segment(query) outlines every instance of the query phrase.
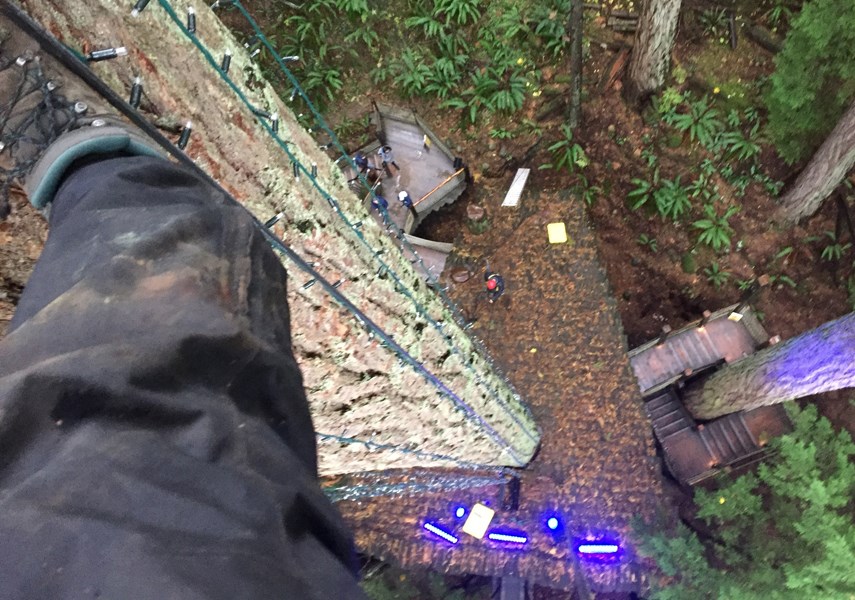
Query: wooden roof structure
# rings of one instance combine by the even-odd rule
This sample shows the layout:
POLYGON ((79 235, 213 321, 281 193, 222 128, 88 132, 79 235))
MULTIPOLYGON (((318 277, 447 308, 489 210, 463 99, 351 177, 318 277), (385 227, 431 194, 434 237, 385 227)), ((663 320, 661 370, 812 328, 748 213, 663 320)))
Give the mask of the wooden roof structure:
MULTIPOLYGON (((504 484, 483 485, 484 473, 468 473, 479 486, 465 490, 457 479, 468 474, 441 470, 432 471, 437 478, 457 482, 444 491, 415 486, 411 494, 403 486, 386 495, 343 500, 337 504, 354 531, 359 550, 406 567, 428 567, 447 572, 518 576, 546 586, 578 591, 582 597, 590 591, 637 591, 645 586, 631 540, 630 521, 635 516, 650 518, 659 510, 667 509, 653 437, 630 364, 620 319, 581 204, 568 195, 554 199, 551 214, 520 213, 511 208, 493 211, 493 227, 507 233, 517 247, 534 247, 549 259, 534 263, 507 250, 492 268, 504 274, 510 292, 498 304, 474 303, 479 283, 454 290, 452 295, 479 318, 473 328, 530 406, 544 434, 540 451, 526 469, 517 471, 520 481, 519 510, 503 508, 504 484), (456 505, 470 506, 475 502, 488 502, 497 512, 493 526, 525 532, 530 540, 520 548, 458 534, 458 544, 446 543, 421 528, 426 519, 458 532, 459 526, 451 512, 456 505), (582 562, 572 546, 574 539, 619 540, 623 553, 617 562, 582 562), (551 247, 546 241, 545 224, 556 217, 566 224, 571 243, 551 247), (546 518, 554 513, 562 519, 560 535, 551 534, 545 526, 546 518)), ((386 486, 397 477, 389 472, 373 475, 386 486)), ((408 476, 404 473, 397 474, 399 482, 408 476)))

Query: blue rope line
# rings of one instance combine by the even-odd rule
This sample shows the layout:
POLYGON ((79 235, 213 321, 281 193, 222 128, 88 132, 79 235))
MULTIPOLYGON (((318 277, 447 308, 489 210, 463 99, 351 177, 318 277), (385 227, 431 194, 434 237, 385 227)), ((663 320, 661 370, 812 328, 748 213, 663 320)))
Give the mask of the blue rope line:
POLYGON ((464 461, 452 456, 413 449, 406 448, 399 445, 378 443, 355 438, 331 434, 327 434, 318 432, 317 437, 323 440, 331 440, 342 443, 362 445, 371 450, 392 450, 407 454, 412 454, 424 458, 428 458, 432 460, 443 460, 453 462, 463 467, 504 473, 506 468, 482 464, 469 461, 464 461))
MULTIPOLYGON (((419 363, 377 326, 372 324, 376 333, 389 345, 393 347, 400 358, 409 363, 431 383, 450 398, 456 406, 480 423, 490 435, 514 457, 517 462, 522 462, 514 452, 511 445, 502 438, 495 429, 480 417, 474 410, 419 363)), ((378 259, 384 269, 392 275, 400 289, 406 293, 408 288, 395 275, 393 270, 381 260, 364 238, 342 212, 336 201, 324 190, 306 167, 298 159, 264 119, 256 115, 260 124, 286 154, 295 166, 304 173, 313 185, 336 211, 351 229, 357 231, 358 237, 363 243, 378 259)), ((160 5, 166 10, 167 14, 210 64, 252 113, 254 106, 237 86, 211 54, 194 35, 190 34, 183 22, 174 11, 168 0, 159 0, 160 5)), ((334 288, 312 269, 306 265, 315 279, 325 283, 324 287, 346 308, 355 314, 362 314, 334 288)), ((269 239, 276 240, 280 250, 289 254, 292 259, 296 256, 273 235, 269 234, 269 239)), ((514 414, 508 411, 503 402, 499 404, 506 414, 519 424, 514 414)), ((532 441, 537 440, 521 425, 519 425, 532 441)), ((361 321, 365 322, 368 318, 363 315, 361 321)), ((430 319, 429 315, 424 315, 425 319, 430 319)), ((236 6, 241 6, 235 1, 236 6)))

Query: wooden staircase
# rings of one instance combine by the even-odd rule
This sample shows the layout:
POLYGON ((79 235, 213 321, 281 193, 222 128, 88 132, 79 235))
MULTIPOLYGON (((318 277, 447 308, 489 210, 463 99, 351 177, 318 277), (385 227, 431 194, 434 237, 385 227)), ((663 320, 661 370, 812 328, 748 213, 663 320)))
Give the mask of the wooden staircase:
POLYGON ((724 416, 699 427, 700 438, 718 465, 723 466, 754 453, 761 448, 747 426, 741 412, 724 416))
POLYGON ((671 387, 664 390, 646 402, 645 407, 646 412, 651 421, 657 437, 664 446, 668 438, 692 429, 694 425, 694 421, 685 409, 671 387))

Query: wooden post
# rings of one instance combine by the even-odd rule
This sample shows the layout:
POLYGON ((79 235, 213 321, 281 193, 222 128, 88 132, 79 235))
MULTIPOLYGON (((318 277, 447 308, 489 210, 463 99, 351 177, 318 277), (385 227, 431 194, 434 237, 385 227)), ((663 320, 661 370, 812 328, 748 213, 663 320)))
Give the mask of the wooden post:
POLYGON ((712 313, 708 310, 704 310, 702 314, 702 318, 699 323, 699 328, 703 328, 709 321, 712 313))

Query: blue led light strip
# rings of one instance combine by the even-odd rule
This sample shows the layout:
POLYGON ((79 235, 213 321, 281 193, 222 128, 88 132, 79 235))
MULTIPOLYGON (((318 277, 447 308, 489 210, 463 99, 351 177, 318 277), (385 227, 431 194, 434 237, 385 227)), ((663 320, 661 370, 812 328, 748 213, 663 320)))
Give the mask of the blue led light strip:
POLYGON ((487 535, 488 539, 495 541, 508 542, 520 544, 525 544, 528 540, 527 536, 523 535, 517 535, 505 533, 492 532, 487 535))
POLYGON ((432 533, 453 544, 458 543, 458 538, 434 524, 429 522, 424 522, 423 528, 432 533))
POLYGON ((619 550, 619 546, 615 544, 607 544, 587 543, 578 545, 578 552, 584 554, 616 554, 619 550))

